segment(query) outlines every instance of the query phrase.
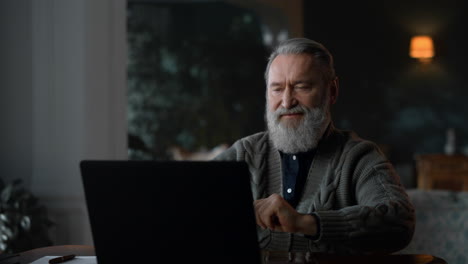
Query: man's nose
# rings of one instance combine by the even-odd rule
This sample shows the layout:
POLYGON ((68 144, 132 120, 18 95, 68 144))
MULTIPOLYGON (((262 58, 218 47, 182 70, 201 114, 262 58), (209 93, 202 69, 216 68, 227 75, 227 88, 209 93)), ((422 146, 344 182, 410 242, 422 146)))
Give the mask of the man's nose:
POLYGON ((294 90, 288 87, 284 91, 282 100, 282 104, 281 104, 283 108, 288 109, 293 107, 298 104, 294 94, 294 90))

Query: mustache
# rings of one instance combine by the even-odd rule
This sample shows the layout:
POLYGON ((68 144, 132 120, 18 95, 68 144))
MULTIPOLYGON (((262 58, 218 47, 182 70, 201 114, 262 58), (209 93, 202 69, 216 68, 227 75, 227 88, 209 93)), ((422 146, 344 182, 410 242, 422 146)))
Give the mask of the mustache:
POLYGON ((284 108, 280 108, 275 111, 274 112, 274 116, 277 117, 288 114, 302 114, 306 113, 308 109, 305 107, 301 105, 297 105, 292 108, 288 109, 284 108))

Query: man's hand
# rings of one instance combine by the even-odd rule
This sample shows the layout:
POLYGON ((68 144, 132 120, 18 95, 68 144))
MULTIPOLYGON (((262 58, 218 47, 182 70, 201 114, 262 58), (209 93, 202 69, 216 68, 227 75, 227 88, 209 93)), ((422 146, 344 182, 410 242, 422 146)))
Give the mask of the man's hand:
POLYGON ((317 231, 317 224, 314 216, 305 214, 298 213, 284 198, 277 194, 273 194, 266 198, 257 200, 254 203, 256 217, 256 221, 259 226, 263 228, 268 228, 277 231, 295 233, 301 233, 309 235, 316 235, 317 231))

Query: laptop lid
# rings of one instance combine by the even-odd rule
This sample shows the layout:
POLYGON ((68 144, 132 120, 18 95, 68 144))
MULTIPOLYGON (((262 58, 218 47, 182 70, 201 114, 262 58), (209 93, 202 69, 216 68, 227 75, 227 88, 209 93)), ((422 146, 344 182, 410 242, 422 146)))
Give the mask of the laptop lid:
POLYGON ((97 259, 99 264, 116 263, 185 263, 195 261, 205 263, 260 263, 260 259, 248 166, 243 162, 219 161, 111 161, 87 160, 80 163, 80 167, 89 217, 97 259))

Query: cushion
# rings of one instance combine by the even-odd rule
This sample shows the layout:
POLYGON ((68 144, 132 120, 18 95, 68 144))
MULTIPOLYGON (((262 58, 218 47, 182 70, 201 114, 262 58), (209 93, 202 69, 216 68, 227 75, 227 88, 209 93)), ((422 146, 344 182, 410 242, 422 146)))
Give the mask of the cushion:
POLYGON ((451 264, 464 264, 468 263, 468 192, 462 192, 439 190, 429 190, 409 189, 407 192, 415 208, 416 220, 415 232, 412 240, 408 246, 398 253, 417 254, 430 254, 442 258, 451 264))

